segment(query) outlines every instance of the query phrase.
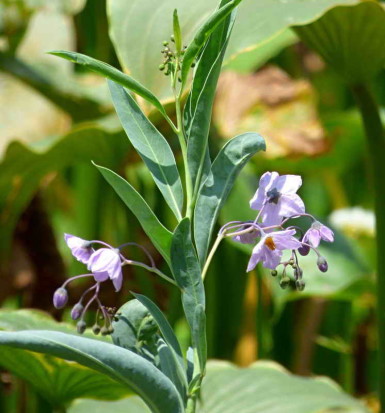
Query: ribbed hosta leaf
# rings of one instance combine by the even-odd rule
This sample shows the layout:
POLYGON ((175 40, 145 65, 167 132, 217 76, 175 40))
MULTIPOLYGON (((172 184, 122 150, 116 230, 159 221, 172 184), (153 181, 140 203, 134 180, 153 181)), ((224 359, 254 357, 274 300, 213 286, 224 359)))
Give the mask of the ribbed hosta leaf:
POLYGON ((23 349, 51 355, 68 360, 74 361, 105 374, 115 380, 133 390, 142 397, 153 413, 175 412, 176 413, 183 413, 183 403, 175 387, 167 377, 163 374, 150 362, 130 351, 114 345, 96 340, 53 331, 30 330, 17 332, 0 332, 0 345, 23 349))
POLYGON ((335 383, 328 379, 307 378, 291 375, 276 363, 270 362, 258 362, 246 369, 241 369, 225 362, 210 362, 208 369, 208 373, 203 385, 202 398, 202 404, 199 413, 305 413, 340 411, 347 413, 363 413, 368 411, 359 402, 341 391, 335 383))
POLYGON ((354 6, 336 7, 329 11, 319 19, 309 25, 296 27, 296 31, 304 42, 319 53, 329 65, 337 71, 347 81, 351 84, 365 82, 373 78, 385 66, 385 10, 382 4, 371 1, 365 1, 354 6))

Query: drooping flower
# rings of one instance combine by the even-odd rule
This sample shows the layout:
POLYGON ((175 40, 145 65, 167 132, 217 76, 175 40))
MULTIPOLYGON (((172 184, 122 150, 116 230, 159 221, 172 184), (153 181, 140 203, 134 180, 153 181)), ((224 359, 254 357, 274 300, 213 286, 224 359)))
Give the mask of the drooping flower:
POLYGON ((251 271, 260 261, 265 268, 274 269, 280 264, 283 250, 290 249, 298 249, 302 244, 293 235, 297 232, 293 229, 291 229, 265 234, 254 248, 248 264, 247 271, 251 271))
MULTIPOLYGON (((261 235, 260 231, 256 228, 254 228, 248 232, 234 236, 233 239, 234 241, 239 242, 243 244, 254 244, 257 238, 261 236, 261 235)), ((246 225, 240 230, 244 229, 247 229, 247 225, 246 225)))
POLYGON ((122 285, 123 277, 121 265, 121 261, 120 252, 118 249, 104 248, 100 248, 94 252, 91 256, 88 261, 87 268, 93 273, 94 277, 97 282, 102 282, 107 280, 108 278, 112 280, 116 291, 120 290, 122 285))
POLYGON ((83 239, 70 234, 64 234, 65 241, 70 249, 73 256, 79 261, 87 265, 89 259, 94 252, 94 250, 91 245, 89 241, 83 239))
POLYGON ((305 213, 305 207, 303 201, 296 193, 299 188, 302 184, 302 180, 300 176, 294 175, 284 175, 280 176, 277 172, 267 172, 260 177, 259 187, 254 196, 250 201, 250 208, 261 211, 262 222, 267 226, 280 224, 283 218, 305 213))
POLYGON ((321 239, 328 242, 334 242, 334 234, 332 230, 318 221, 314 221, 311 226, 307 231, 304 236, 302 242, 309 244, 315 248, 319 246, 321 239))

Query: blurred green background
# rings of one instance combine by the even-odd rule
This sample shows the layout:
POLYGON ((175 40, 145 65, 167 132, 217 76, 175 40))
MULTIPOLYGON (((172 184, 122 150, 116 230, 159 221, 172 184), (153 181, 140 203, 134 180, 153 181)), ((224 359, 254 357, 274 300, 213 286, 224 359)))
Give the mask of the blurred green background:
MULTIPOLYGON (((314 20, 334 5, 359 3, 355 1, 330 1, 308 2, 282 0, 278 5, 267 7, 261 2, 246 1, 242 4, 219 84, 214 109, 210 143, 212 155, 232 136, 250 130, 258 132, 266 139, 267 152, 254 158, 240 176, 221 215, 219 225, 231 220, 254 219, 254 213, 247 204, 257 188, 260 175, 267 170, 302 175, 304 183, 300 191, 309 212, 331 226, 336 234, 336 242, 323 248, 330 269, 325 275, 318 271, 314 255, 302 260, 307 288, 301 294, 292 289, 280 290, 277 280, 261 269, 246 275, 245 269, 251 249, 227 240, 220 246, 206 279, 209 357, 230 360, 244 367, 259 359, 272 359, 299 375, 326 375, 334 379, 347 391, 363 399, 375 411, 376 356, 374 260, 375 256, 373 198, 365 140, 360 119, 350 92, 338 76, 312 51, 305 46, 289 26, 314 20)), ((171 12, 177 6, 186 42, 202 20, 217 6, 214 0, 188 2, 167 0, 162 2, 110 0, 1 0, 0 7, 0 304, 4 310, 0 318, 0 328, 8 328, 10 310, 33 308, 48 312, 58 320, 70 321, 68 311, 60 312, 52 307, 52 293, 67 277, 84 272, 83 266, 73 260, 64 243, 63 232, 72 233, 86 239, 101 239, 113 245, 133 241, 143 244, 152 252, 159 267, 164 265, 134 217, 91 164, 91 160, 108 167, 125 176, 139 190, 156 213, 171 227, 175 224, 149 174, 130 145, 115 115, 104 79, 46 53, 55 49, 75 50, 111 64, 129 73, 167 102, 172 102, 167 80, 156 68, 161 62, 161 42, 171 34, 171 12)), ((118 307, 130 298, 129 290, 145 294, 160 304, 186 347, 189 339, 177 291, 139 268, 125 268, 125 285, 117 296, 110 285, 103 290, 103 303, 118 307)), ((1 412, 44 412, 44 401, 34 387, 10 372, 0 352, 1 412)), ((167 137, 172 147, 177 148, 176 138, 155 112, 151 114, 153 122, 167 137)), ((383 69, 374 82, 376 97, 381 105, 385 104, 385 79, 383 69)), ((77 301, 83 286, 78 284, 70 288, 71 304, 77 301)), ((138 251, 131 250, 131 258, 143 259, 138 251)))

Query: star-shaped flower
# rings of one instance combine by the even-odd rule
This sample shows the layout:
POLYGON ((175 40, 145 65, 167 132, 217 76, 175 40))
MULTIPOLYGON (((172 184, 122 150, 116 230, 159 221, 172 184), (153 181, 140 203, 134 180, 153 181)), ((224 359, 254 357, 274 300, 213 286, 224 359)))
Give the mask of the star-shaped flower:
POLYGON ((300 176, 294 175, 284 175, 280 176, 277 172, 267 172, 260 177, 259 187, 254 196, 250 201, 251 208, 257 210, 262 210, 261 215, 262 221, 265 226, 273 225, 277 225, 281 223, 283 218, 305 213, 305 207, 303 201, 296 193, 299 188, 302 184, 302 180, 300 176))
POLYGON ((89 259, 94 252, 94 250, 91 246, 90 242, 83 239, 70 234, 64 234, 65 241, 70 249, 73 256, 79 261, 87 265, 89 259))
POLYGON ((282 255, 283 250, 288 249, 296 249, 301 246, 301 242, 297 240, 293 235, 297 232, 293 229, 279 231, 263 235, 261 239, 254 248, 248 264, 247 271, 251 271, 260 261, 265 268, 274 269, 279 265, 282 255))
POLYGON ((314 221, 310 228, 307 231, 304 236, 302 241, 309 244, 315 248, 319 246, 321 239, 327 242, 334 242, 334 234, 332 230, 326 226, 317 221, 314 221))

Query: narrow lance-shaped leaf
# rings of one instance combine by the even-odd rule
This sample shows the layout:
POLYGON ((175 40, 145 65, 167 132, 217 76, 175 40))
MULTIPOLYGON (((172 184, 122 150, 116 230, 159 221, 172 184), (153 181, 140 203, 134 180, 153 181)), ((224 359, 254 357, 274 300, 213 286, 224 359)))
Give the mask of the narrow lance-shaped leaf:
POLYGON ((125 131, 130 141, 145 163, 153 176, 155 182, 171 209, 179 221, 182 217, 181 212, 183 205, 183 191, 181 181, 173 153, 167 141, 144 114, 130 94, 120 85, 112 81, 108 81, 109 86, 113 102, 117 113, 125 131))
POLYGON ((209 175, 199 193, 195 209, 194 220, 194 235, 199 257, 202 267, 205 261, 209 244, 218 214, 230 191, 236 178, 243 167, 252 156, 257 152, 261 150, 265 150, 265 143, 263 138, 258 134, 249 132, 237 136, 226 143, 219 153, 214 161, 209 175))
POLYGON ((219 9, 204 23, 195 35, 193 39, 189 45, 184 55, 181 71, 181 76, 182 88, 187 80, 188 73, 190 69, 191 65, 198 54, 204 45, 206 41, 210 35, 215 29, 231 12, 242 0, 232 0, 224 6, 219 9))
MULTIPOLYGON (((194 186, 194 194, 198 191, 202 180, 206 178, 210 170, 211 164, 208 152, 207 144, 212 112, 212 108, 217 84, 224 56, 235 18, 235 10, 212 32, 205 46, 196 68, 194 75, 193 84, 184 109, 184 116, 185 128, 188 139, 188 161, 190 172, 194 186)), ((227 4, 230 0, 222 0, 220 7, 227 4)))
POLYGON ((181 32, 178 15, 176 8, 173 13, 173 28, 175 45, 177 53, 180 54, 180 53, 182 49, 182 37, 181 32))
POLYGON ((171 264, 175 280, 182 291, 182 303, 187 320, 192 330, 194 324, 195 314, 195 310, 198 305, 205 307, 205 296, 199 263, 194 246, 192 242, 191 231, 191 226, 189 218, 184 218, 179 224, 176 229, 172 240, 171 251, 171 264))
POLYGON ((6 345, 47 354, 74 361, 105 374, 130 387, 142 397, 153 413, 175 412, 180 413, 184 411, 183 403, 175 387, 169 379, 148 361, 132 352, 112 344, 86 338, 58 332, 50 331, 29 330, 17 332, 0 332, 0 345, 6 345))
POLYGON ((139 95, 152 104, 165 116, 167 116, 164 107, 154 94, 137 81, 121 71, 106 63, 80 53, 68 51, 58 51, 53 51, 49 53, 78 64, 82 65, 95 72, 118 83, 139 95))
POLYGON ((196 349, 199 361, 199 364, 201 373, 204 373, 207 356, 206 328, 206 318, 205 311, 202 305, 198 305, 195 310, 194 319, 194 323, 192 331, 192 338, 194 346, 196 349))
POLYGON ((113 188, 122 200, 138 219, 142 227, 157 249, 165 259, 170 265, 170 252, 172 236, 172 233, 163 226, 153 212, 146 202, 138 192, 123 178, 107 168, 95 165, 107 181, 113 188))

